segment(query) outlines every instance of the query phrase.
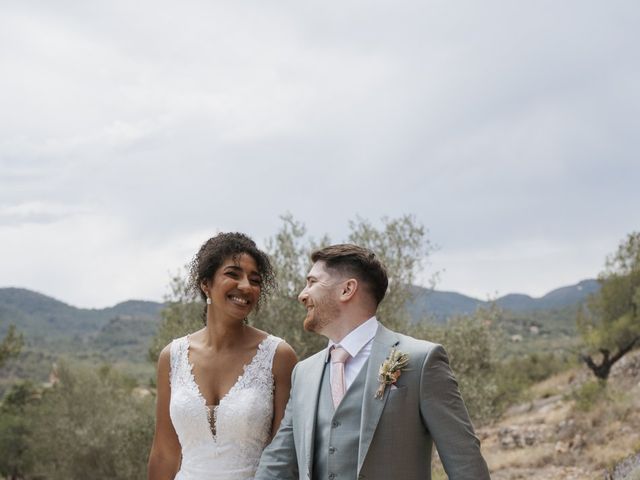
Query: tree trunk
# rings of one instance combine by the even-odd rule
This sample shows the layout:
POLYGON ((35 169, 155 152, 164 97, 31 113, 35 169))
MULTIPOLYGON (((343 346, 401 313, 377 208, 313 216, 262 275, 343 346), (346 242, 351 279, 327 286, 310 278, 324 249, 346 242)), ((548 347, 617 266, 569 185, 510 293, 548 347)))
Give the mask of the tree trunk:
POLYGON ((632 350, 636 343, 640 342, 640 337, 635 337, 630 343, 625 346, 620 348, 613 356, 610 356, 610 351, 606 349, 600 349, 602 356, 602 360, 600 364, 596 364, 590 355, 581 355, 581 358, 592 371, 596 377, 606 381, 610 373, 612 366, 627 353, 632 350))

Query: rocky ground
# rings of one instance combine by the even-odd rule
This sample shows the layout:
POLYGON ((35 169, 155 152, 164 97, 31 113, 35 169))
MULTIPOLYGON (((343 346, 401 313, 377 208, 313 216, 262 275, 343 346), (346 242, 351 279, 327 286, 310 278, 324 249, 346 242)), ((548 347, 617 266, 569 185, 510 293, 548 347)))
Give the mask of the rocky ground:
POLYGON ((593 380, 593 375, 585 368, 576 369, 556 376, 534 387, 531 391, 531 400, 509 409, 500 421, 493 425, 479 429, 478 433, 482 441, 483 451, 495 480, 535 479, 556 480, 601 480, 631 478, 614 474, 614 466, 625 458, 640 453, 640 350, 624 358, 614 366, 606 388, 602 391, 593 380))

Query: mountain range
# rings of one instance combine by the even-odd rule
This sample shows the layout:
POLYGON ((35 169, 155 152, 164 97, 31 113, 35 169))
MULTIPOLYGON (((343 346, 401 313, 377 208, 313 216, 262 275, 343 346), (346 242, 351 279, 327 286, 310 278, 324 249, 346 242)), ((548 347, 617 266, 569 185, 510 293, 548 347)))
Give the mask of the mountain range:
POLYGON ((6 329, 9 324, 13 324, 32 341, 39 342, 45 342, 62 337, 83 336, 94 333, 107 325, 109 321, 118 318, 135 318, 142 321, 154 320, 157 324, 163 304, 157 302, 132 300, 123 302, 111 307, 100 309, 85 309, 74 307, 50 297, 30 290, 18 288, 0 288, 0 332, 6 329))
POLYGON ((420 321, 426 318, 433 319, 441 324, 453 316, 471 314, 479 308, 488 306, 492 303, 504 310, 515 313, 529 313, 534 311, 551 310, 558 310, 577 305, 581 303, 590 295, 600 290, 598 280, 588 279, 576 284, 555 289, 541 297, 537 298, 522 294, 508 294, 491 301, 484 301, 455 292, 440 291, 417 286, 413 286, 413 299, 408 306, 413 321, 420 321))
MULTIPOLYGON (((141 380, 152 378, 153 366, 148 360, 147 354, 150 343, 160 324, 163 303, 150 301, 129 300, 108 308, 98 309, 77 308, 37 292, 20 288, 0 288, 0 340, 11 324, 25 337, 25 346, 18 360, 12 362, 0 371, 0 395, 12 381, 19 378, 46 379, 53 365, 63 357, 94 365, 115 365, 141 380)), ((572 340, 575 336, 575 311, 588 295, 597 291, 600 285, 594 280, 584 280, 577 284, 556 289, 539 298, 518 294, 511 294, 498 298, 493 302, 505 312, 501 319, 502 329, 512 338, 523 338, 537 349, 541 347, 538 343, 561 338, 572 340)), ((447 292, 413 286, 414 298, 407 306, 414 322, 446 323, 449 318, 473 313, 477 308, 489 306, 492 302, 480 300, 454 292, 447 292)))
MULTIPOLYGON (((29 340, 36 343, 46 343, 58 339, 80 338, 98 335, 116 321, 121 323, 134 321, 148 325, 150 331, 156 329, 163 304, 159 302, 134 300, 126 301, 111 307, 100 309, 87 309, 77 308, 42 294, 30 290, 18 288, 0 288, 0 333, 4 332, 9 324, 13 324, 26 335, 29 340)), ((442 323, 452 316, 470 314, 480 307, 487 306, 492 303, 505 310, 516 313, 523 313, 541 310, 560 309, 578 304, 584 301, 586 297, 600 289, 597 280, 587 279, 576 284, 555 289, 540 298, 535 298, 521 294, 510 294, 497 298, 493 302, 481 300, 455 292, 447 292, 416 286, 412 287, 414 297, 408 306, 413 321, 428 319, 442 323)))

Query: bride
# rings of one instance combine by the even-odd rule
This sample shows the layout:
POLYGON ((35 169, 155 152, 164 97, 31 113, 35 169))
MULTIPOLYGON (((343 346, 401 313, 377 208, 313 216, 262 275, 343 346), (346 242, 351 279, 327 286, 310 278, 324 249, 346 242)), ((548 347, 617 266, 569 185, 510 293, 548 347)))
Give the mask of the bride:
POLYGON ((158 364, 156 427, 148 464, 148 480, 253 480, 262 451, 278 429, 289 395, 291 372, 297 359, 293 349, 282 340, 246 324, 247 315, 259 305, 275 284, 273 271, 268 258, 248 236, 238 233, 221 233, 207 241, 195 256, 190 269, 190 285, 206 302, 204 316, 205 327, 198 331, 174 340, 161 351, 158 364))

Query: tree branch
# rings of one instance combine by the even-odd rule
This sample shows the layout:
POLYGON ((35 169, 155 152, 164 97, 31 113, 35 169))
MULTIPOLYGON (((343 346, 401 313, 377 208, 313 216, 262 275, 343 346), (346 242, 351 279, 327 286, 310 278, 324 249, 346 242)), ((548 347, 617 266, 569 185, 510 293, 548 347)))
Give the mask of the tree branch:
POLYGON ((617 361, 623 356, 627 353, 634 348, 635 344, 639 342, 640 340, 640 336, 637 336, 629 342, 627 345, 619 350, 611 359, 611 364, 615 363, 617 361))

